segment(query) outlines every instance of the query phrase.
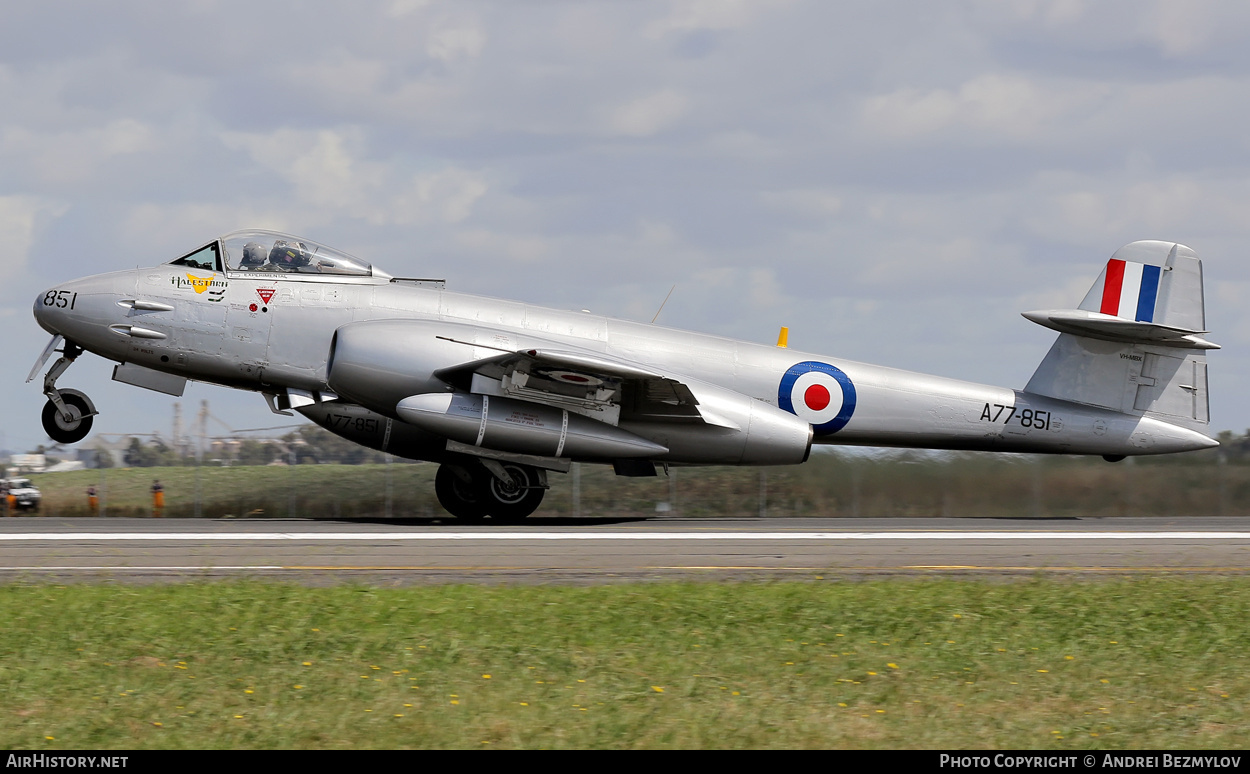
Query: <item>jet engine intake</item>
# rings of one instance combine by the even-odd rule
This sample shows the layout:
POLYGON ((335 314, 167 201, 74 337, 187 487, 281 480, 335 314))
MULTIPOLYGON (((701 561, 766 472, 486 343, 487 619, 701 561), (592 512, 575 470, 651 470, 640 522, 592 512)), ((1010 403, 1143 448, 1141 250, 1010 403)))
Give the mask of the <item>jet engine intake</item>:
POLYGON ((433 330, 417 321, 399 320, 380 320, 354 323, 342 326, 334 333, 327 362, 327 383, 335 393, 380 413, 392 416, 396 402, 415 393, 451 391, 451 387, 432 374, 436 369, 463 362, 472 355, 468 348, 437 338, 433 330))

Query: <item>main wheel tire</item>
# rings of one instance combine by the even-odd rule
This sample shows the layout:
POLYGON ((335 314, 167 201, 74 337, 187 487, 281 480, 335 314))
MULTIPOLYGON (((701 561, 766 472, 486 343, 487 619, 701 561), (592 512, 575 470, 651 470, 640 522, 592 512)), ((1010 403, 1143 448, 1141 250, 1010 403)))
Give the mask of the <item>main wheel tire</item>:
POLYGON ((517 523, 523 521, 539 507, 546 492, 541 486, 538 472, 532 467, 510 463, 503 463, 502 467, 511 480, 506 483, 493 475, 489 475, 484 492, 485 510, 495 521, 506 523, 517 523))
POLYGON ((480 521, 486 514, 481 475, 474 475, 475 471, 466 467, 441 464, 435 476, 435 494, 441 506, 453 516, 463 521, 480 521), (471 480, 465 481, 461 474, 466 476, 471 480))
POLYGON ((67 444, 75 443, 86 437, 91 429, 93 421, 87 401, 81 397, 64 391, 61 396, 66 407, 73 416, 71 420, 67 422, 55 405, 50 400, 46 403, 42 413, 42 424, 49 437, 58 443, 67 444))

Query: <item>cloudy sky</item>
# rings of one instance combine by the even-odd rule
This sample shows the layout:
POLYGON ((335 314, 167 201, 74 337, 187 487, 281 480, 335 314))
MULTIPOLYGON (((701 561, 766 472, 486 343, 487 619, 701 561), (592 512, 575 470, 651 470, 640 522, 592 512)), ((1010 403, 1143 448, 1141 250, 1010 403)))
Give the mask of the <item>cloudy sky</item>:
MULTIPOLYGON (((1250 374, 1250 261, 1250 4, 1217 0, 1006 0, 839 2, 824 0, 594 0, 318 2, 48 2, 0 6, 0 350, 4 364, 0 445, 20 452, 47 441, 37 418, 44 399, 24 378, 47 338, 30 315, 35 294, 67 278, 168 260, 222 233, 250 226, 294 232, 361 256, 395 275, 445 277, 453 289, 648 321, 675 284, 661 323, 768 343, 788 324, 794 348, 1006 386, 1022 387, 1055 336, 1018 316, 1025 309, 1076 306, 1114 249, 1138 238, 1188 243, 1205 259, 1210 338, 1226 347, 1210 357, 1213 428, 1250 428, 1241 386, 1250 374)), ((85 355, 59 383, 91 393, 101 410, 98 432, 168 432, 174 398, 109 382, 110 364, 85 355)), ((182 400, 188 414, 207 398, 214 414, 236 429, 280 424, 258 396, 193 383, 182 400)))

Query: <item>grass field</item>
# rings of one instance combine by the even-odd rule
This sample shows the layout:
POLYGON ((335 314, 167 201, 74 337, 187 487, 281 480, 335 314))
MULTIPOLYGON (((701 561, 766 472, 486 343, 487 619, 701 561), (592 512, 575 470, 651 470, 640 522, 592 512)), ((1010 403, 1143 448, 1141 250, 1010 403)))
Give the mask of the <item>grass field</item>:
POLYGON ((183 584, 151 587, 16 585, 0 586, 0 748, 843 748, 1193 749, 1250 747, 1250 578, 1146 578, 1092 582, 919 580, 568 587, 305 588, 261 583, 183 584))
MULTIPOLYGON (((1098 459, 979 454, 955 455, 940 459, 901 455, 870 458, 821 453, 802 466, 766 469, 714 468, 673 468, 672 478, 620 478, 603 466, 581 466, 579 504, 574 506, 573 475, 551 474, 552 487, 536 516, 654 516, 659 503, 671 503, 671 513, 687 516, 895 516, 1056 517, 1250 515, 1250 465, 1158 464, 1148 460, 1110 464, 1098 459)), ((262 518, 290 516, 324 518, 360 516, 432 517, 443 514, 433 495, 434 465, 397 463, 390 465, 318 465, 242 467, 175 467, 92 470, 32 477, 45 496, 43 515, 86 516, 86 487, 96 486, 108 516, 140 516, 151 514, 150 485, 158 477, 166 489, 166 517, 186 517, 198 514, 208 517, 262 518)))

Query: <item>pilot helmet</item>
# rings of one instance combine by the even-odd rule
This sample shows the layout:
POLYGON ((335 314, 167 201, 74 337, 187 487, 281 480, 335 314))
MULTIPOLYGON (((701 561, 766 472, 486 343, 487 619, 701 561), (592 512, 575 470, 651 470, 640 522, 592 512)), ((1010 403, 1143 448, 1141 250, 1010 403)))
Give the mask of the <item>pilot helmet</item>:
POLYGON ((245 267, 251 267, 263 265, 266 260, 266 249, 261 243, 255 242, 250 242, 244 246, 241 265, 245 267))
POLYGON ((288 242, 284 240, 276 240, 269 255, 269 261, 280 266, 289 267, 307 266, 310 262, 311 257, 305 244, 301 242, 288 242))

